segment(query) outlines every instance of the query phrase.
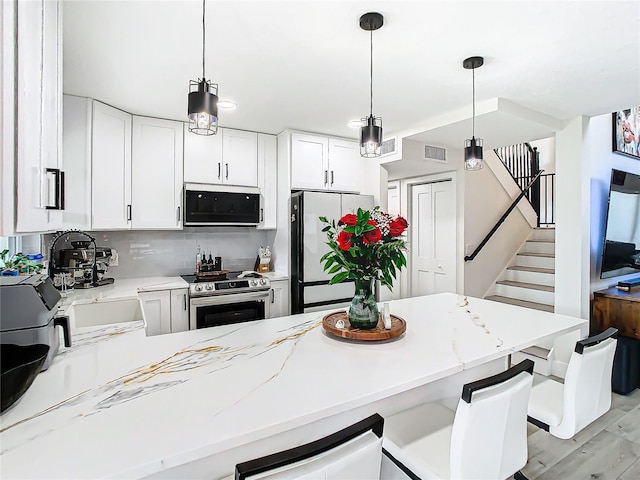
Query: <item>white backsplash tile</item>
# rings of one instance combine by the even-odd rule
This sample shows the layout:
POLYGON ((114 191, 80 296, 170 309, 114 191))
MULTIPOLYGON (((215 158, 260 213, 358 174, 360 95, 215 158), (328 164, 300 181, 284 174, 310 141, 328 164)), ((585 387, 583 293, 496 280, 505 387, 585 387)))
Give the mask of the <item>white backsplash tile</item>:
POLYGON ((210 251, 213 257, 220 256, 223 262, 223 268, 230 270, 252 270, 260 246, 272 245, 276 232, 259 230, 249 227, 193 227, 178 231, 124 231, 88 232, 95 237, 97 246, 114 248, 118 253, 118 266, 110 267, 106 276, 116 278, 134 278, 156 276, 172 276, 193 273, 198 245, 208 256, 210 251))

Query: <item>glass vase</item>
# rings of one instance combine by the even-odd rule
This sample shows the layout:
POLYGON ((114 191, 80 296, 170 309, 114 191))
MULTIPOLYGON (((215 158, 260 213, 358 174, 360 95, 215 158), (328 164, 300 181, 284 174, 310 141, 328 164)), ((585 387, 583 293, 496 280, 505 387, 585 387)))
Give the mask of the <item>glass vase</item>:
POLYGON ((374 278, 366 279, 355 280, 355 294, 350 305, 348 317, 352 328, 364 330, 371 329, 376 327, 379 319, 379 314, 376 301, 374 295, 374 278))

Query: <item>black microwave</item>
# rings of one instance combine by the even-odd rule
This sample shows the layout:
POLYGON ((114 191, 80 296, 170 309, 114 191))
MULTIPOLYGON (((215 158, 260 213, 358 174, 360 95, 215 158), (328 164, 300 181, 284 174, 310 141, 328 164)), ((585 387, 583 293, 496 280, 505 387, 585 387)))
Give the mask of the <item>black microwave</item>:
POLYGON ((226 225, 249 226, 259 225, 261 215, 260 194, 258 188, 210 185, 204 184, 185 184, 184 219, 184 226, 222 226, 226 225))

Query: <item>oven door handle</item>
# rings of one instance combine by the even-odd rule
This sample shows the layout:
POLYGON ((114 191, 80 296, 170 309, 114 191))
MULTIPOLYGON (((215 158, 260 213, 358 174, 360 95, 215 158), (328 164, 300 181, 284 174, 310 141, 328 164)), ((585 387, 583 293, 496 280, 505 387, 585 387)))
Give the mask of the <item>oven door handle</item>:
POLYGON ((216 295, 204 297, 196 297, 190 299, 190 305, 195 307, 225 304, 238 303, 246 301, 266 301, 269 297, 269 290, 265 290, 258 292, 216 295))

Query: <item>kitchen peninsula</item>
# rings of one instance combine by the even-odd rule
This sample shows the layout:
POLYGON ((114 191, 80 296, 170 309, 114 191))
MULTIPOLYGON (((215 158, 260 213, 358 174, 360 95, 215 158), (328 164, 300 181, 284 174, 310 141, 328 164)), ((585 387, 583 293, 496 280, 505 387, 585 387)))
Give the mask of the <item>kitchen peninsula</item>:
POLYGON ((448 395, 455 403, 461 383, 505 368, 508 354, 546 339, 576 330, 587 333, 586 320, 448 293, 391 301, 391 313, 407 320, 407 333, 393 341, 355 342, 329 336, 322 328, 322 316, 328 312, 317 312, 146 338, 141 321, 75 330, 73 346, 56 357, 50 368, 38 376, 23 398, 0 417, 1 471, 2 478, 219 478, 231 473, 237 462, 317 438, 378 410, 384 417, 416 402, 448 395))

